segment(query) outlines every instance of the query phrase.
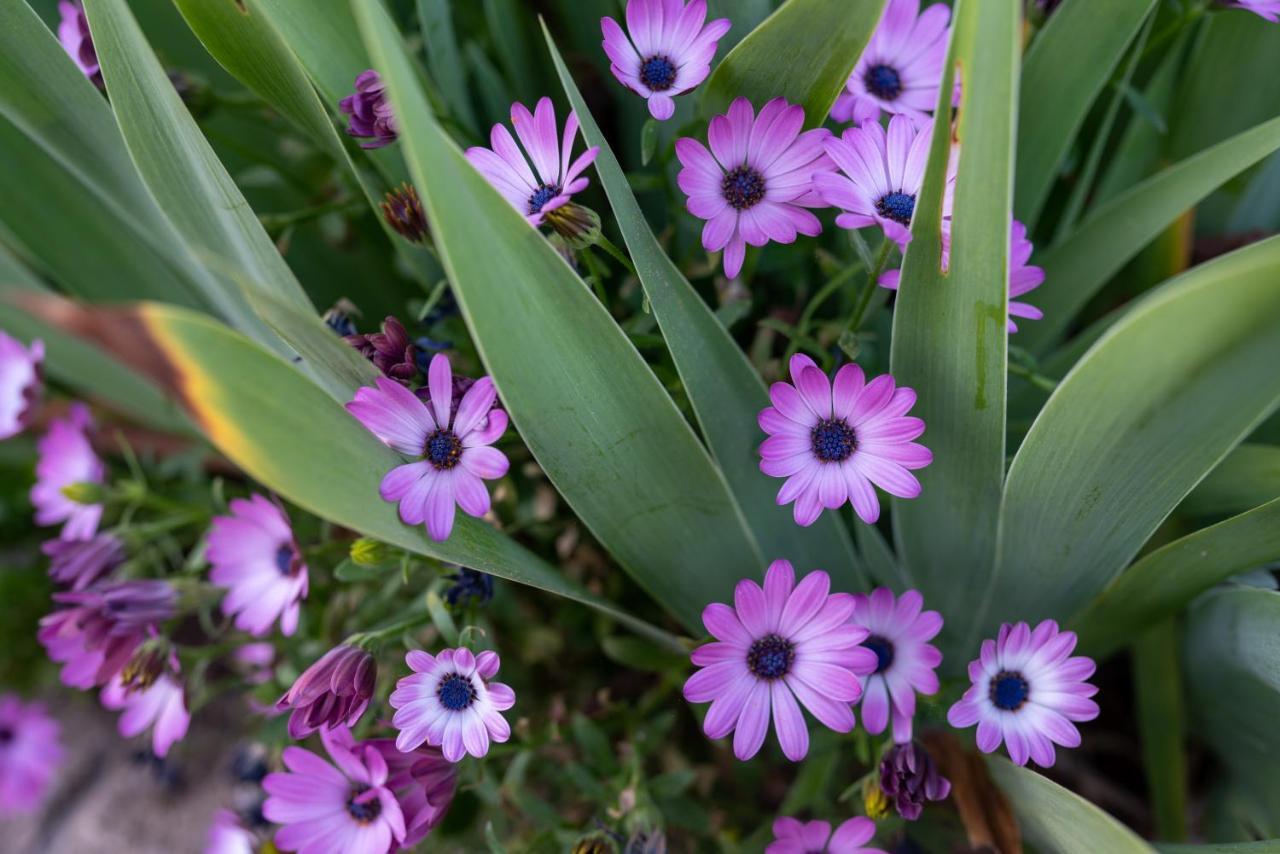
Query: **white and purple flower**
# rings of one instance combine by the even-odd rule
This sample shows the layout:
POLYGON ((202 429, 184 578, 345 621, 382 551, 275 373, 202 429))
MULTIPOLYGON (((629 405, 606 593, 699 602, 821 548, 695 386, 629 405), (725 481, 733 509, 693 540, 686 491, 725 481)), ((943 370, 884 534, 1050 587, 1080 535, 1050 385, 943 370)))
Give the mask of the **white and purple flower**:
POLYGON ((64 752, 60 740, 60 727, 39 702, 24 703, 16 694, 0 694, 0 819, 34 811, 47 795, 54 776, 63 760, 64 752))
POLYGON ((64 495, 64 488, 81 483, 102 484, 105 476, 105 467, 91 446, 88 435, 93 423, 88 408, 81 403, 74 403, 65 417, 53 419, 45 435, 36 443, 39 457, 36 467, 36 484, 31 488, 30 498, 36 510, 34 519, 38 525, 64 524, 60 536, 65 539, 86 539, 95 535, 103 510, 102 504, 81 504, 64 495))
MULTIPOLYGON (((166 672, 145 687, 131 688, 123 684, 119 674, 101 691, 100 699, 104 707, 111 710, 123 710, 118 725, 120 734, 127 738, 136 736, 151 728, 152 752, 158 757, 166 756, 172 745, 184 737, 191 719, 186 704, 185 688, 175 675, 166 672)), ((175 674, 177 667, 171 667, 175 674)))
POLYGON ((938 692, 939 682, 934 671, 943 658, 937 648, 928 643, 943 627, 943 619, 937 611, 922 611, 923 598, 918 591, 910 590, 897 597, 888 588, 878 588, 869 595, 855 594, 852 623, 866 629, 870 634, 862 644, 876 655, 877 663, 873 673, 864 678, 861 705, 864 726, 870 734, 881 734, 892 719, 894 742, 906 743, 911 740, 917 693, 929 695, 938 692))
POLYGON ((830 823, 825 821, 802 822, 792 817, 780 817, 774 821, 772 828, 775 838, 765 849, 765 854, 887 854, 881 849, 866 846, 875 835, 875 825, 871 819, 864 817, 850 818, 839 825, 833 835, 830 823))
POLYGON ((397 748, 405 753, 425 744, 441 748, 446 761, 459 762, 466 753, 479 758, 488 752, 490 741, 502 743, 509 740, 511 729, 501 713, 515 705, 515 693, 507 684, 491 681, 500 667, 499 655, 488 650, 475 654, 465 648, 443 650, 434 656, 416 649, 407 653, 406 662, 414 673, 399 680, 388 702, 396 711, 392 724, 400 731, 396 741, 397 748))
POLYGON ((262 495, 254 494, 248 499, 235 499, 230 502, 231 516, 214 517, 208 539, 207 557, 211 565, 210 579, 214 584, 230 589, 220 604, 224 613, 235 618, 236 627, 257 636, 268 634, 275 619, 279 619, 282 633, 288 637, 296 631, 301 601, 308 593, 308 571, 284 510, 262 495))
POLYGON ((39 339, 33 340, 29 347, 0 330, 0 440, 10 438, 22 432, 30 423, 42 386, 41 369, 45 353, 43 342, 39 339))

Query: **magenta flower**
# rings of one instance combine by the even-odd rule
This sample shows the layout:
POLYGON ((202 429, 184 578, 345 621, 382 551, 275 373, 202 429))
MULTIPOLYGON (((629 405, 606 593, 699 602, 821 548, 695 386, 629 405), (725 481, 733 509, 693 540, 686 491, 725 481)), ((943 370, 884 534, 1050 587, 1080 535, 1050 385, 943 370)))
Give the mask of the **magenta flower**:
POLYGON ((42 378, 41 369, 45 353, 43 342, 39 339, 33 340, 28 348, 18 340, 0 331, 0 440, 7 439, 25 430, 29 424, 42 388, 42 378))
POLYGON ((905 116, 918 125, 925 124, 936 105, 946 59, 950 10, 944 4, 934 4, 919 15, 920 0, 890 0, 879 23, 846 84, 845 92, 838 98, 831 112, 833 120, 858 124, 878 121, 882 112, 905 116))
POLYGON ((276 705, 277 710, 293 709, 288 726, 290 738, 301 739, 318 730, 354 726, 367 709, 376 684, 377 666, 374 657, 361 647, 344 643, 332 649, 303 672, 276 705))
POLYGON ((101 72, 85 14, 80 0, 60 0, 58 7, 60 20, 57 31, 59 40, 63 48, 89 80, 101 88, 103 83, 101 72))
POLYGON ((1236 0, 1233 6, 1253 13, 1271 22, 1280 22, 1280 0, 1236 0))
MULTIPOLYGON (((101 691, 100 700, 103 706, 110 710, 124 710, 117 727, 122 737, 131 738, 151 728, 152 750, 155 756, 163 758, 174 744, 186 735, 191 717, 187 709, 184 686, 171 673, 164 673, 146 687, 130 689, 125 686, 118 675, 101 691)), ((170 667, 176 673, 176 660, 170 667)))
POLYGON ((821 128, 803 132, 804 109, 779 98, 767 102, 757 117, 747 98, 737 98, 726 114, 712 118, 708 131, 709 150, 693 138, 679 138, 674 146, 682 166, 677 183, 688 197, 687 208, 691 214, 707 221, 702 232, 703 247, 710 252, 723 250, 724 274, 732 279, 740 273, 747 244, 761 247, 771 241, 787 244, 794 242, 797 235, 816 236, 822 229, 817 217, 806 209, 825 205, 812 189, 815 177, 833 168, 822 150, 831 133, 821 128))
POLYGON ((724 18, 705 23, 707 12, 706 0, 650 0, 628 0, 626 7, 627 33, 612 17, 601 18, 604 50, 611 62, 611 71, 622 84, 647 100, 650 113, 655 120, 667 120, 675 111, 674 97, 695 89, 710 74, 710 64, 720 40, 731 27, 731 22, 724 18))
POLYGON ((395 794, 405 817, 406 831, 401 847, 410 850, 424 839, 443 819, 449 810, 457 788, 458 765, 446 760, 439 749, 424 744, 409 752, 401 752, 392 739, 373 739, 363 743, 374 747, 381 753, 388 767, 389 776, 386 784, 395 794))
POLYGON ((797 584, 791 563, 778 559, 768 568, 763 589, 755 582, 745 578, 736 585, 733 608, 719 602, 708 605, 701 616, 706 629, 716 640, 694 650, 690 660, 701 669, 687 679, 682 693, 689 703, 712 702, 703 724, 706 736, 716 740, 735 730, 734 753, 741 760, 751 759, 763 745, 771 715, 779 742, 788 760, 799 761, 807 754, 810 736, 798 700, 820 722, 836 732, 850 732, 856 723, 851 705, 861 697, 860 678, 875 670, 876 656, 859 644, 868 637, 865 629, 847 623, 853 611, 853 597, 844 593, 829 594, 830 578, 823 570, 812 571, 797 584))
POLYGON ((398 122, 385 90, 385 85, 377 71, 370 69, 362 72, 355 78, 355 89, 353 94, 340 100, 339 109, 348 116, 347 132, 350 136, 371 141, 360 142, 361 148, 376 149, 392 144, 398 137, 398 122))
POLYGON ((362 387, 345 407, 385 444, 416 461, 393 468, 381 481, 380 494, 385 501, 398 502, 401 521, 412 526, 425 522, 429 535, 438 542, 447 539, 454 525, 455 503, 468 514, 479 518, 490 510, 490 497, 483 481, 503 477, 510 464, 504 453, 490 446, 504 433, 509 419, 504 410, 491 408, 497 393, 490 378, 480 378, 464 395, 455 414, 451 416, 452 372, 446 355, 435 354, 428 369, 429 406, 400 384, 378 376, 375 388, 362 387))
POLYGON ((876 655, 877 663, 874 672, 863 679, 862 713, 864 727, 872 734, 882 733, 892 717, 894 742, 905 743, 911 740, 916 693, 935 694, 940 686, 934 671, 943 658, 937 648, 927 642, 938 634, 943 625, 943 619, 937 611, 922 611, 923 598, 918 591, 910 590, 897 599, 888 588, 878 588, 869 595, 856 594, 852 622, 870 632, 863 645, 876 655))
POLYGON ((67 685, 85 690, 108 682, 119 673, 146 637, 151 624, 174 617, 177 597, 172 585, 160 580, 135 580, 100 583, 80 591, 53 594, 55 602, 67 606, 54 611, 41 619, 37 636, 52 660, 63 664, 61 679, 67 685))
POLYGON ((887 854, 882 849, 865 847, 875 835, 875 824, 870 818, 856 817, 846 820, 832 834, 830 822, 822 821, 801 822, 794 818, 782 817, 775 820, 773 826, 774 840, 765 849, 766 854, 887 854))
POLYGON ((208 830, 207 839, 203 854, 255 854, 256 842, 254 835, 243 827, 236 815, 229 810, 219 809, 216 814, 208 830))
POLYGON ((43 704, 37 702, 25 703, 15 694, 0 695, 0 818, 7 818, 17 814, 33 812, 43 800, 64 757, 64 752, 60 742, 60 726, 46 711, 43 704))
POLYGON ((549 97, 542 97, 532 114, 523 104, 514 103, 511 108, 511 120, 524 151, 518 146, 505 126, 496 123, 491 130, 491 148, 471 147, 465 152, 469 162, 534 226, 540 225, 545 214, 567 204, 572 196, 588 187, 588 180, 581 175, 595 159, 599 149, 593 145, 571 163, 572 148, 579 131, 579 122, 575 111, 569 112, 562 139, 557 141, 555 109, 549 97))
POLYGON ((65 488, 78 483, 100 484, 104 481, 105 467, 92 448, 88 436, 93 417, 82 403, 74 403, 65 417, 52 420, 44 436, 37 443, 36 483, 31 490, 30 497, 35 509, 35 522, 41 525, 64 523, 60 536, 64 539, 85 539, 94 536, 103 511, 101 504, 86 505, 75 502, 62 493, 65 488))
POLYGON ((1098 689, 1086 681, 1097 668, 1093 660, 1085 656, 1068 657, 1077 644, 1075 632, 1059 631, 1056 621, 1044 620, 1032 631, 1026 622, 1002 625, 996 640, 982 641, 980 658, 969 663, 970 689, 948 710, 948 723, 959 729, 977 724, 977 746, 985 753, 993 752, 1003 740, 1014 763, 1024 766, 1030 758, 1043 768, 1055 764, 1055 744, 1074 749, 1082 742, 1074 723, 1097 718, 1100 707, 1091 699, 1098 689))
POLYGON ((289 773, 270 773, 262 783, 268 797, 263 805, 263 814, 270 821, 284 825, 274 836, 277 848, 309 854, 385 854, 405 838, 405 824, 400 805, 387 785, 388 769, 380 751, 366 744, 354 744, 335 732, 323 731, 320 737, 335 765, 302 748, 292 746, 284 748, 283 761, 289 773))
POLYGON ((94 582, 113 571, 125 558, 124 546, 118 538, 111 534, 98 534, 89 539, 79 540, 68 540, 57 538, 47 541, 41 547, 44 554, 50 558, 49 574, 52 580, 75 591, 83 590, 94 582))
POLYGON ((230 502, 231 515, 214 517, 208 539, 207 557, 211 565, 210 579, 214 584, 230 589, 220 605, 224 613, 235 618, 236 627, 257 636, 267 635, 277 617, 283 634, 288 637, 296 631, 301 601, 308 593, 308 570, 283 509, 262 495, 254 494, 248 499, 235 499, 230 502))
POLYGON ((443 649, 436 657, 418 650, 407 652, 406 662, 415 673, 399 680, 388 702, 396 711, 392 724, 400 730, 395 747, 407 753, 425 743, 441 749, 446 760, 457 763, 466 753, 480 758, 488 752, 490 741, 506 742, 510 735, 510 726, 500 713, 514 706, 515 692, 506 684, 490 681, 499 670, 500 660, 496 653, 485 650, 474 656, 468 648, 443 649))
POLYGON ((848 499, 861 519, 870 525, 878 519, 880 506, 872 484, 897 497, 914 498, 920 494, 920 484, 909 470, 925 467, 933 460, 930 450, 913 441, 925 431, 923 420, 906 416, 917 396, 910 388, 897 388, 892 376, 885 374, 866 384, 861 367, 847 363, 836 372, 833 385, 809 357, 798 353, 790 362, 792 384, 777 382, 770 387, 772 406, 761 411, 757 422, 769 436, 760 446, 762 473, 787 479, 776 497, 779 505, 795 502, 793 513, 796 523, 808 527, 826 509, 839 509, 848 499))

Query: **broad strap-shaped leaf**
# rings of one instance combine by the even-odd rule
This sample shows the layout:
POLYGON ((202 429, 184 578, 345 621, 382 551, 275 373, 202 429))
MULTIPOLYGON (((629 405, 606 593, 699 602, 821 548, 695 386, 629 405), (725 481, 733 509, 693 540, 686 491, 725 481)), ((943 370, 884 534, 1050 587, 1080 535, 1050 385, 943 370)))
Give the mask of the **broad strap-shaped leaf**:
POLYGON ((456 33, 453 24, 449 0, 416 0, 420 27, 425 44, 428 66, 453 119, 465 129, 475 134, 479 128, 467 87, 466 67, 463 63, 456 33))
POLYGON ((758 576, 764 562, 725 481, 655 376, 603 306, 551 246, 471 165, 434 120, 393 22, 377 0, 356 0, 352 6, 372 55, 387 82, 401 127, 401 140, 428 211, 438 249, 476 346, 517 429, 554 485, 597 538, 648 592, 693 630, 706 603, 726 600, 738 578, 758 576))
MULTIPOLYGON (((933 464, 915 473, 924 489, 918 499, 893 501, 893 521, 898 557, 928 603, 947 602, 950 612, 942 643, 953 648, 973 630, 995 562, 996 528, 1004 470, 1007 339, 1006 329, 1009 226, 1013 167, 1013 115, 1017 97, 1019 4, 1013 0, 961 0, 956 7, 953 42, 936 115, 948 116, 953 68, 964 68, 964 90, 957 133, 960 147, 949 270, 941 272, 941 201, 952 131, 945 118, 937 122, 924 188, 916 208, 893 321, 891 367, 897 384, 914 388, 919 398, 912 412, 928 425, 921 442, 933 451, 933 464)), ((963 657, 949 654, 946 658, 958 666, 963 657)))
POLYGON ((1072 622, 1090 656, 1103 657, 1133 639, 1136 633, 1178 613, 1197 595, 1230 577, 1280 560, 1280 498, 1181 538, 1143 557, 1121 575, 1072 622))
POLYGON ((1002 563, 993 594, 993 615, 1006 620, 1071 616, 1118 574, 1183 497, 1280 402, 1280 373, 1274 369, 1280 341, 1280 238, 1273 238, 1204 264, 1150 292, 1100 338, 1059 385, 1029 431, 1009 470, 1002 514, 1002 563))
POLYGON ((709 446, 767 558, 789 558, 801 569, 824 568, 836 578, 839 590, 861 590, 866 584, 845 529, 837 516, 830 513, 809 529, 796 525, 788 508, 778 506, 775 499, 780 482, 760 473, 757 446, 763 438, 755 422, 760 411, 770 404, 764 383, 732 337, 662 249, 647 224, 618 161, 591 114, 549 34, 543 30, 569 101, 577 112, 586 143, 601 147, 595 166, 645 290, 709 446))
POLYGON ((1061 164, 1092 105, 1116 69, 1126 49, 1156 4, 1156 0, 1069 0, 1056 9, 1025 55, 1018 112, 1017 161, 1014 208, 1016 217, 1030 225, 1036 221, 1061 164))
POLYGON ((1245 443, 1237 447, 1195 487, 1178 508, 1179 513, 1194 516, 1213 516, 1241 513, 1280 496, 1280 446, 1245 443))
POLYGON ((781 97, 805 107, 806 127, 820 126, 830 111, 878 23, 886 0, 788 0, 733 48, 715 68, 702 89, 700 107, 705 118, 724 113, 736 97, 747 97, 757 109, 770 98, 781 97))

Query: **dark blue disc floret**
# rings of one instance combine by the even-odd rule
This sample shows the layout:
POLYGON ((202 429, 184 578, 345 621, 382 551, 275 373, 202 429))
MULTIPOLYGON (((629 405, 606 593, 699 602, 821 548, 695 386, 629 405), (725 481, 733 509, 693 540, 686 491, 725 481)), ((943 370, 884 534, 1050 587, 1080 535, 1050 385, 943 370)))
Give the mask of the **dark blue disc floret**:
POLYGON ((547 184, 543 184, 536 189, 534 193, 530 196, 528 204, 528 213, 531 215, 539 213, 547 203, 560 194, 560 188, 556 186, 547 184))
POLYGON ((275 556, 275 564, 277 569, 281 575, 289 575, 292 571, 296 552, 294 548, 291 544, 283 544, 277 550, 275 556))
POLYGON ((722 194, 729 205, 739 211, 749 209, 762 200, 765 193, 765 182, 760 173, 750 166, 744 164, 733 169, 726 173, 722 181, 722 194))
POLYGON ((469 678, 463 676, 457 673, 449 673, 438 683, 437 693, 439 702, 447 709, 451 711, 461 711, 466 709, 475 701, 477 694, 469 678))
POLYGON ((665 91, 674 85, 677 74, 677 69, 674 63, 666 56, 656 55, 645 60, 642 64, 639 76, 642 83, 652 91, 665 91))
POLYGON ((811 443, 813 452, 818 459, 824 462, 842 462, 850 457, 856 448, 856 436, 852 428, 842 419, 832 418, 823 420, 813 427, 811 433, 811 443))
POLYGON ((872 65, 864 74, 864 84, 868 92, 877 98, 884 101, 893 101, 901 95, 903 88, 900 76, 897 70, 889 65, 881 64, 872 65))
POLYGON ((360 823, 367 824, 377 819, 380 815, 382 808, 380 800, 376 797, 361 801, 356 799, 370 787, 359 785, 353 789, 346 806, 350 816, 360 823))
POLYGON ((884 194, 876 203, 876 210, 881 216, 899 223, 909 227, 914 210, 915 195, 899 191, 884 194))
POLYGON ((792 643, 776 634, 771 633, 754 641, 748 651, 747 662, 750 672, 761 679, 770 680, 781 678, 787 674, 794 660, 795 650, 792 643))
POLYGON ((1021 673, 1014 671, 1001 671, 991 681, 989 689, 989 697, 991 701, 997 708, 1008 711, 1015 711, 1021 708, 1028 700, 1030 689, 1029 683, 1021 673))
POLYGON ((424 455, 437 469, 442 470, 450 469, 457 465, 461 457, 463 448, 461 441, 452 430, 438 430, 425 441, 424 455))
POLYGON ((876 655, 877 661, 875 673, 884 673, 893 663, 895 654, 893 642, 880 635, 871 635, 861 644, 876 655))

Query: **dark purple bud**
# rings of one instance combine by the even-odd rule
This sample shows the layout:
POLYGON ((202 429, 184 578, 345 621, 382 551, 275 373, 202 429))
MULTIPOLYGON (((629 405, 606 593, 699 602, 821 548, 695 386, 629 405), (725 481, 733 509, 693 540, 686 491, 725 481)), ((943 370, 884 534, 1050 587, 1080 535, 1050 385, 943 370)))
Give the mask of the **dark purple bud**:
POLYGON ((342 644, 331 650, 307 669, 277 703, 278 710, 292 709, 288 729, 291 738, 300 739, 322 728, 329 729, 340 726, 354 726, 368 707, 376 682, 377 671, 375 658, 358 646, 342 644))
POLYGON ((398 135, 398 125, 392 108, 386 97, 385 87, 377 71, 370 69, 359 74, 355 81, 355 93, 340 100, 340 110, 349 117, 347 133, 353 137, 372 140, 360 143, 366 150, 383 147, 395 141, 398 135))
POLYGON ((78 591, 54 594, 54 600, 85 612, 83 623, 99 625, 103 634, 127 634, 175 616, 178 596, 175 588, 167 581, 151 579, 106 582, 78 591))
POLYGON ((125 559, 124 545, 112 534, 99 534, 89 540, 73 540, 53 539, 42 544, 42 550, 50 559, 49 575, 56 583, 70 587, 74 591, 82 590, 113 570, 125 559))
POLYGON ((100 583, 81 591, 54 594, 54 600, 64 606, 42 618, 37 636, 52 660, 63 664, 61 677, 65 684, 84 689, 104 684, 121 671, 148 636, 152 623, 168 619, 176 613, 177 591, 167 582, 155 580, 100 583))
POLYGON ((418 376, 414 345, 400 321, 389 315, 383 322, 380 333, 349 335, 344 339, 368 359, 386 376, 407 385, 418 376))
POLYGON ((896 744, 882 756, 880 767, 880 788, 892 801, 897 812, 905 819, 914 821, 918 819, 927 801, 939 801, 948 797, 951 787, 950 782, 940 774, 932 759, 923 747, 913 742, 908 744, 896 744))
POLYGON ((393 229, 411 242, 422 243, 426 241, 429 233, 425 213, 420 199, 415 188, 407 183, 403 183, 396 191, 387 193, 381 207, 384 218, 393 229))

